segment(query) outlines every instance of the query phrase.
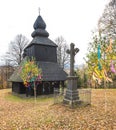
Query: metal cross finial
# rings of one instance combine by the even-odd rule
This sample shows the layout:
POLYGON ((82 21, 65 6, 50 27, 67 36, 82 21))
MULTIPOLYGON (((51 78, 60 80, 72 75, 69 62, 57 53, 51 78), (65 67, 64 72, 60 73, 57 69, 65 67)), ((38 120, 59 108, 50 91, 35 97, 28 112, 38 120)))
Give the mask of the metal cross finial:
POLYGON ((40 6, 38 10, 39 12, 39 16, 40 14, 40 6))

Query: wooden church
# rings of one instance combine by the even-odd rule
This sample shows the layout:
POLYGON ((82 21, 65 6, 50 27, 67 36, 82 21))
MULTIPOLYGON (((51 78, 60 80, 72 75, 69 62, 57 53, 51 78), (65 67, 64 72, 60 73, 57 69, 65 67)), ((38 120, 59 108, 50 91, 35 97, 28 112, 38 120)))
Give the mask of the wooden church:
MULTIPOLYGON (((24 58, 27 57, 33 57, 36 59, 38 66, 38 67, 42 69, 42 82, 37 85, 37 90, 36 88, 37 95, 50 94, 51 94, 54 92, 54 88, 59 88, 59 86, 61 83, 63 87, 64 83, 64 82, 67 78, 67 75, 65 71, 63 71, 62 67, 61 69, 57 62, 57 46, 53 41, 48 38, 49 37, 49 33, 45 30, 46 28, 46 24, 41 16, 39 15, 36 20, 33 26, 34 30, 32 34, 31 35, 33 38, 29 45, 24 49, 24 55, 23 53, 24 58)), ((18 74, 17 69, 10 78, 9 80, 12 82, 12 92, 19 93, 17 94, 22 94, 26 93, 26 89, 24 85, 22 80, 18 74)), ((31 88, 31 95, 33 95, 33 88, 31 88)))

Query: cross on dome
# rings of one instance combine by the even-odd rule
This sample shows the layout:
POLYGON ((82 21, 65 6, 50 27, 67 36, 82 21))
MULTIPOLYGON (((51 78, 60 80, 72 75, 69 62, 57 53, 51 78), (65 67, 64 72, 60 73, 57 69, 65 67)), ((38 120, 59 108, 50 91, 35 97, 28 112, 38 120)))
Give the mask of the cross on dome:
POLYGON ((39 14, 40 16, 40 7, 38 8, 39 14))

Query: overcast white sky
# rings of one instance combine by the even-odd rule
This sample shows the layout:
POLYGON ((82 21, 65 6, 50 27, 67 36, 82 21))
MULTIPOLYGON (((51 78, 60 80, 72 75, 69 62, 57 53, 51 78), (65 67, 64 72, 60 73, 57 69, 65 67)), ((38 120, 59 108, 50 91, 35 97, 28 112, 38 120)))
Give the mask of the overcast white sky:
POLYGON ((106 4, 110 0, 1 0, 0 3, 0 56, 4 54, 8 50, 8 46, 10 42, 10 41, 14 40, 15 36, 18 34, 22 34, 26 36, 31 42, 32 39, 31 34, 33 31, 33 24, 35 21, 38 15, 38 10, 39 6, 41 9, 41 13, 40 13, 47 25, 46 29, 49 33, 50 34, 49 38, 52 40, 62 35, 69 45, 71 42, 75 43, 75 47, 79 47, 80 51, 76 56, 75 58, 76 64, 79 64, 83 63, 83 57, 84 57, 87 50, 88 43, 90 42, 91 32, 96 26, 99 18, 102 14, 104 8, 106 4))

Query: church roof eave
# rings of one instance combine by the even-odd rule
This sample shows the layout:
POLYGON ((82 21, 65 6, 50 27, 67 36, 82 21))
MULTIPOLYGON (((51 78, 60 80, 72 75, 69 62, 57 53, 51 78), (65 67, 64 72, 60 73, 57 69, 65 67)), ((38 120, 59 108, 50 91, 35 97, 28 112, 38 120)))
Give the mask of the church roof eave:
POLYGON ((33 39, 30 43, 25 49, 29 47, 34 44, 41 45, 49 46, 58 47, 53 41, 46 37, 37 37, 33 38, 33 39))

